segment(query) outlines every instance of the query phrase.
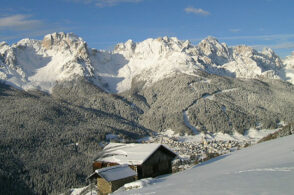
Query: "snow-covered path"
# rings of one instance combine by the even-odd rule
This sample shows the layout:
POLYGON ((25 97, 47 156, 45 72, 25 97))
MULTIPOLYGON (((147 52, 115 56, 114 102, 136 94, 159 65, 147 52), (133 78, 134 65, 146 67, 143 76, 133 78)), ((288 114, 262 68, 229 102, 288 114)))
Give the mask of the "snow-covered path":
POLYGON ((194 135, 195 133, 195 135, 198 134, 199 134, 199 132, 194 126, 190 124, 189 120, 188 111, 183 111, 183 117, 185 125, 191 129, 194 135))
POLYGON ((203 97, 201 98, 212 100, 214 99, 215 95, 223 93, 227 93, 238 90, 238 88, 231 88, 233 89, 229 89, 217 91, 211 94, 207 94, 203 95, 203 97))
POLYGON ((121 191, 117 194, 203 194, 287 194, 293 194, 294 190, 294 135, 292 135, 271 141, 258 144, 230 154, 218 157, 196 166, 188 170, 169 176, 163 177, 156 180, 159 182, 150 182, 153 184, 140 189, 123 192, 121 191))

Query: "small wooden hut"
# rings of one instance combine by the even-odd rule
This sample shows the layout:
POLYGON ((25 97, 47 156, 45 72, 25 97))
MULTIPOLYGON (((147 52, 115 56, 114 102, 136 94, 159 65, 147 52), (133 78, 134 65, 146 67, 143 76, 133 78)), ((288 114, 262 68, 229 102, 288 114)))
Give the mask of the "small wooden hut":
POLYGON ((93 170, 96 170, 105 167, 113 166, 122 164, 126 164, 135 171, 137 172, 137 179, 145 178, 150 177, 155 177, 160 175, 172 173, 172 160, 178 155, 167 147, 161 144, 135 144, 109 143, 104 149, 98 156, 94 161, 93 166, 93 170))
POLYGON ((100 194, 108 194, 113 192, 125 184, 128 183, 135 181, 135 176, 138 174, 127 165, 116 165, 118 166, 113 166, 95 170, 95 172, 87 178, 91 180, 96 179, 97 179, 97 186, 100 194))

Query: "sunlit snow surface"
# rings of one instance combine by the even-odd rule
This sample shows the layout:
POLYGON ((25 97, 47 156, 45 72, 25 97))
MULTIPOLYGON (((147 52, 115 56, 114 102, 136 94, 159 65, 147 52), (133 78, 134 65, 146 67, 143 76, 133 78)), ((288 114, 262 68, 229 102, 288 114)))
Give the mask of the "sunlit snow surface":
POLYGON ((121 190, 114 194, 134 194, 138 195, 143 194, 214 194, 293 194, 294 190, 294 135, 289 136, 266 142, 249 147, 205 162, 185 171, 168 176, 155 179, 144 183, 143 188, 126 191, 121 190))
MULTIPOLYGON (((72 189, 70 195, 82 195, 80 194, 87 195, 98 195, 97 191, 93 189, 91 191, 91 187, 89 186, 85 186, 87 187, 76 188, 72 189)), ((94 188, 93 185, 92 187, 94 188)))
POLYGON ((294 53, 292 53, 292 55, 287 57, 284 61, 285 66, 284 71, 285 69, 285 78, 283 79, 290 81, 288 82, 294 83, 294 53))

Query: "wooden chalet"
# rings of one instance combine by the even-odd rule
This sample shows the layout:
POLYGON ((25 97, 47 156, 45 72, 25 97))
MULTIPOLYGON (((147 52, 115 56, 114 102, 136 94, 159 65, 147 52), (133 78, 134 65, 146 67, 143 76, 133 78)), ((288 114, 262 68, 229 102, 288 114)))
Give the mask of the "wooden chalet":
POLYGON ((101 168, 118 165, 126 164, 137 173, 137 179, 145 178, 150 177, 155 177, 160 175, 172 173, 172 160, 178 155, 165 146, 160 144, 135 144, 109 143, 104 149, 98 156, 94 161, 93 166, 94 171, 101 168))
POLYGON ((117 166, 113 166, 95 170, 95 172, 87 178, 91 180, 96 179, 97 179, 97 185, 99 192, 99 194, 108 194, 113 192, 125 184, 128 183, 135 181, 135 176, 138 174, 127 165, 115 165, 117 166))

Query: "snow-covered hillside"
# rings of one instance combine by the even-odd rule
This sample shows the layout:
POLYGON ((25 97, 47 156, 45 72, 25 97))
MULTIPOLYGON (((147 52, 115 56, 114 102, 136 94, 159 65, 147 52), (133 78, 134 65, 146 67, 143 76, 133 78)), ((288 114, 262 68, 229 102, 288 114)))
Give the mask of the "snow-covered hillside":
POLYGON ((263 77, 276 79, 279 78, 294 81, 284 76, 282 60, 270 49, 258 52, 250 47, 244 46, 229 47, 224 43, 219 43, 217 39, 210 37, 206 38, 197 45, 193 45, 188 41, 181 41, 174 37, 165 37, 154 39, 150 39, 137 43, 130 40, 125 43, 119 43, 113 51, 105 51, 88 48, 86 42, 82 39, 71 33, 54 33, 45 36, 42 41, 38 40, 23 39, 17 43, 10 46, 4 42, 0 43, 0 79, 6 81, 7 83, 23 89, 39 89, 43 91, 51 91, 56 82, 72 80, 78 77, 84 77, 90 80, 97 85, 113 93, 118 93, 130 89, 134 78, 138 81, 145 81, 145 86, 149 86, 154 83, 165 78, 173 76, 178 73, 182 73, 190 75, 196 75, 197 70, 201 70, 215 74, 234 77, 249 78, 258 78, 263 77))
POLYGON ((150 180, 136 181, 138 183, 128 184, 127 187, 135 186, 139 187, 146 186, 140 189, 135 189, 127 191, 119 190, 116 194, 202 194, 293 194, 294 188, 293 184, 294 178, 294 135, 289 136, 266 142, 259 144, 222 156, 209 160, 190 169, 176 174, 150 180))
POLYGON ((288 56, 284 61, 285 66, 284 70, 285 68, 285 74, 286 80, 287 80, 292 83, 294 83, 294 53, 293 51, 292 55, 288 56))

